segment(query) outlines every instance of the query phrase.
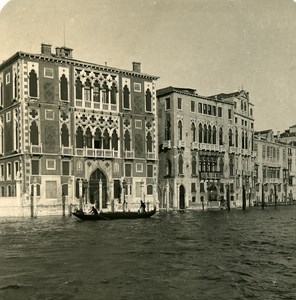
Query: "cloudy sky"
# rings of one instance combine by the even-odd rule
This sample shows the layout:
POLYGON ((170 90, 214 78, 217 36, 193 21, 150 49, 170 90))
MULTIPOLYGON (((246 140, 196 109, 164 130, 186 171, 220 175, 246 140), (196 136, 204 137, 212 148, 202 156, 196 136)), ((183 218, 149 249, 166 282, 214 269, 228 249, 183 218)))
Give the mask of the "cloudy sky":
POLYGON ((250 100, 255 106, 255 130, 273 129, 282 131, 296 122, 296 0, 138 0, 52 0, 48 1, 32 0, 0 0, 0 42, 0 62, 19 51, 39 53, 41 42, 52 44, 53 48, 64 45, 73 48, 74 58, 96 63, 131 70, 133 61, 142 62, 142 72, 159 76, 157 88, 168 86, 196 88, 198 93, 205 96, 224 92, 228 93, 236 91, 242 87, 250 93, 250 100))

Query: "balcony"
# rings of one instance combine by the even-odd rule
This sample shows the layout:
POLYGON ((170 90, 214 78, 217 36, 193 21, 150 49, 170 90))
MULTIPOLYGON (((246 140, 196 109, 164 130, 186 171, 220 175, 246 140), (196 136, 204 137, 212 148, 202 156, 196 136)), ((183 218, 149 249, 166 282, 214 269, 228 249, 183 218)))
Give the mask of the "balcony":
POLYGON ((126 151, 128 150, 124 151, 124 158, 127 159, 133 159, 134 157, 134 151, 126 151))
POLYGON ((73 155, 73 147, 62 147, 61 150, 62 155, 65 156, 69 156, 73 155))
POLYGON ((198 149, 201 150, 212 151, 216 151, 220 152, 225 151, 225 146, 221 145, 211 144, 203 143, 199 143, 198 149))
POLYGON ((229 147, 229 152, 232 153, 236 154, 237 152, 237 148, 232 146, 229 147))
POLYGON ((33 154, 40 154, 38 155, 42 154, 42 144, 38 145, 32 145, 31 143, 30 148, 30 153, 33 154))
POLYGON ((199 148, 199 143, 197 142, 192 142, 191 145, 191 149, 194 150, 198 150, 199 148))
POLYGON ((200 176, 199 174, 201 180, 216 180, 220 179, 224 177, 223 174, 224 173, 218 172, 204 172, 203 171, 199 172, 200 176))
POLYGON ((75 155, 78 156, 86 157, 99 158, 115 158, 119 157, 119 151, 115 150, 103 149, 82 148, 79 148, 75 149, 75 155))
POLYGON ((164 150, 166 148, 171 149, 171 140, 165 140, 167 141, 163 141, 163 146, 162 146, 164 150))
POLYGON ((181 140, 179 140, 177 146, 178 144, 178 148, 185 148, 186 144, 185 141, 181 140))
POLYGON ((147 159, 150 160, 155 160, 156 155, 155 154, 154 152, 148 152, 147 155, 147 159))

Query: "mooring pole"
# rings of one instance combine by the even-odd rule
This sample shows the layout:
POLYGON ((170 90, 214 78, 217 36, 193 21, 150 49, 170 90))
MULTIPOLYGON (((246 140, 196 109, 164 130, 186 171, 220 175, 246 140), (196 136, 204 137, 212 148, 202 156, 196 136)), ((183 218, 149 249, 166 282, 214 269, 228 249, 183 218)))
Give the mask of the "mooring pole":
POLYGON ((265 205, 264 200, 264 186, 262 182, 262 201, 261 206, 262 204, 262 209, 264 209, 264 203, 265 205))

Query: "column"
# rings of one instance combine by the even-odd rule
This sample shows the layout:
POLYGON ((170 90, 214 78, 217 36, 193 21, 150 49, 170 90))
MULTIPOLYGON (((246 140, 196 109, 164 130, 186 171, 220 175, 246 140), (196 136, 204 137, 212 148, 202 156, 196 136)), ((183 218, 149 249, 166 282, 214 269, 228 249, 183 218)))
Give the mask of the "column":
POLYGON ((108 204, 112 207, 110 207, 112 212, 114 212, 114 184, 112 179, 109 183, 110 191, 110 200, 108 204))
POLYGON ((68 182, 68 195, 67 199, 68 198, 67 202, 68 206, 68 213, 70 217, 72 213, 72 204, 73 206, 72 202, 73 198, 72 200, 72 182, 71 177, 69 177, 68 182))
POLYGON ((32 217, 37 217, 37 182, 36 177, 34 177, 33 182, 33 213, 32 217))

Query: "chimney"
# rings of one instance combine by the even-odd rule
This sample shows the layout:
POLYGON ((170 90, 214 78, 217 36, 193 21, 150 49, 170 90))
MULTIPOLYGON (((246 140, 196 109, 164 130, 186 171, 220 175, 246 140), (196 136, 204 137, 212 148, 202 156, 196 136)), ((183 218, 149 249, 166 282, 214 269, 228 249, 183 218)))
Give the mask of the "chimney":
POLYGON ((139 62, 134 62, 132 63, 133 65, 133 71, 139 73, 141 73, 141 63, 139 62))
POLYGON ((60 56, 61 49, 58 47, 56 47, 56 56, 60 56))
POLYGON ((47 55, 51 55, 51 46, 50 44, 46 44, 42 43, 41 46, 41 54, 47 55))

